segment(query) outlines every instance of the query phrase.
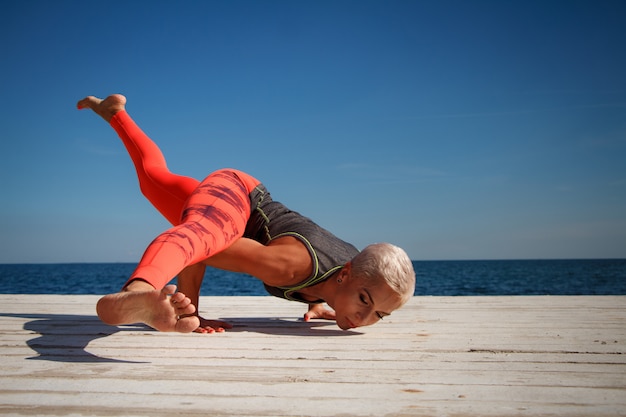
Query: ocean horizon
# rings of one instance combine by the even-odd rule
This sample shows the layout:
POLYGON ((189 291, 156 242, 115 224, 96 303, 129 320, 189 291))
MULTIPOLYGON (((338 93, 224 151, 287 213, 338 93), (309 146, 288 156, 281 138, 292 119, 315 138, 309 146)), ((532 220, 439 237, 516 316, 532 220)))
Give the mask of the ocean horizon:
MULTIPOLYGON (((414 295, 423 296, 522 295, 626 295, 626 259, 545 259, 535 260, 522 259, 518 260, 477 260, 413 261, 416 274, 416 289, 414 295)), ((136 266, 136 263, 60 263, 0 264, 0 294, 106 294, 119 291, 136 266)), ((248 275, 207 268, 201 291, 202 296, 261 296, 268 295, 260 281, 248 275)))

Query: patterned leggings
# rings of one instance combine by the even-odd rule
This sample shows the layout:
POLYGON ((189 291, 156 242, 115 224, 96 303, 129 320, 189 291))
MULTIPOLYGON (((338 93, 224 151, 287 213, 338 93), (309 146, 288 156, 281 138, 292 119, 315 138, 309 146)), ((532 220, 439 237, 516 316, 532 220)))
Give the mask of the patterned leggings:
POLYGON ((138 266, 126 284, 135 279, 141 279, 149 283, 157 289, 161 289, 185 267, 199 262, 223 250, 243 235, 250 213, 250 200, 249 195, 260 182, 248 174, 232 169, 225 169, 214 172, 201 182, 195 179, 170 173, 163 155, 159 148, 135 123, 125 111, 119 111, 111 120, 111 125, 122 140, 136 168, 141 192, 163 216, 174 226, 161 234, 148 246, 138 266))

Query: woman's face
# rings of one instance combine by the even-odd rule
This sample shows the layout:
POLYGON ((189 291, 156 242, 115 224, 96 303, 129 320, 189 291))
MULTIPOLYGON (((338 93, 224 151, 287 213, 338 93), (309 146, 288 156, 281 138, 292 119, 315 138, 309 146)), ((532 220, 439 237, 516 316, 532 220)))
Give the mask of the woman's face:
POLYGON ((402 302, 400 295, 396 292, 383 280, 368 280, 353 276, 348 265, 341 272, 338 278, 342 281, 338 285, 333 307, 335 311, 337 325, 344 330, 374 324, 401 306, 402 302))

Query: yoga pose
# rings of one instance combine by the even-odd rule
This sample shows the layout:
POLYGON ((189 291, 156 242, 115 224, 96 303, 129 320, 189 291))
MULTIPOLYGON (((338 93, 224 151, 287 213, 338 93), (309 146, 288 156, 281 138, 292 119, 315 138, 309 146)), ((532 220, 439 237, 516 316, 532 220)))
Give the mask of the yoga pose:
POLYGON ((415 276, 410 259, 402 249, 388 243, 372 244, 360 252, 352 245, 339 239, 307 218, 274 201, 262 183, 246 173, 232 169, 223 169, 212 173, 202 181, 171 173, 159 148, 135 123, 125 110, 126 98, 116 93, 103 100, 90 96, 78 101, 78 109, 89 108, 110 124, 120 137, 134 164, 142 193, 173 226, 158 236, 147 248, 137 267, 119 293, 106 295, 97 302, 97 313, 101 320, 112 325, 143 323, 161 331, 210 333, 231 327, 226 322, 204 319, 197 314, 199 294, 206 266, 249 274, 261 280, 270 294, 289 300, 310 304, 304 319, 322 318, 336 321, 339 327, 344 330, 373 324, 400 307, 414 294, 415 276), (168 284, 175 276, 179 286, 168 284))

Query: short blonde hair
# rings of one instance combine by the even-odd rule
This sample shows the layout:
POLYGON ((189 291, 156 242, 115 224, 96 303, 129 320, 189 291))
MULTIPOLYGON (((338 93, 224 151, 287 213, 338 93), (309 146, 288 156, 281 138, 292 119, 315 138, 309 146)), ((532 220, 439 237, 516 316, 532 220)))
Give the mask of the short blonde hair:
POLYGON ((368 280, 375 280, 382 279, 396 292, 400 295, 403 304, 407 302, 413 295, 415 288, 415 274, 411 260, 404 250, 399 247, 389 243, 376 243, 368 246, 353 258, 351 262, 351 274, 357 277, 361 277, 368 280))

